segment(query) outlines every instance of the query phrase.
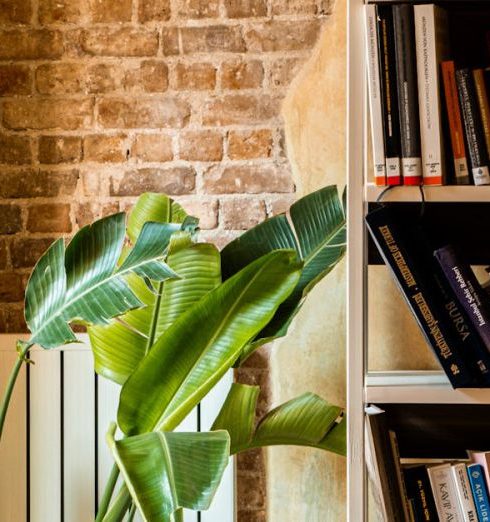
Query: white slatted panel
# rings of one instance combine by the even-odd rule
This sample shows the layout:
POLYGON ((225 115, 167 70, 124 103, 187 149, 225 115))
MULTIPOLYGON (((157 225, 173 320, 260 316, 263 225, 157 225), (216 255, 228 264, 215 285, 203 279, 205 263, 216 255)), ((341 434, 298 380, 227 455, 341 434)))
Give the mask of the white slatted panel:
POLYGON ((33 350, 31 354, 31 358, 35 364, 30 366, 29 370, 30 388, 30 484, 30 522, 61 522, 61 427, 60 352, 55 351, 33 350))
POLYGON ((93 522, 95 509, 95 487, 94 483, 95 471, 95 382, 92 353, 88 349, 82 350, 73 348, 63 351, 63 404, 64 416, 63 420, 64 458, 64 521, 69 522, 93 522))
MULTIPOLYGON (((229 463, 211 506, 209 510, 201 512, 201 522, 234 522, 235 510, 234 506, 235 484, 234 459, 231 457, 229 463)), ((201 431, 209 431, 221 408, 233 381, 233 371, 230 371, 211 391, 201 403, 201 431)))
MULTIPOLYGON (((26 390, 26 370, 24 365, 19 374, 7 415, 0 447, 0 521, 18 521, 23 522, 27 519, 26 478, 26 469, 27 463, 26 458, 26 407, 27 403, 26 390)), ((0 349, 0 394, 3 394, 9 374, 17 358, 17 354, 14 347, 1 344, 0 349)))

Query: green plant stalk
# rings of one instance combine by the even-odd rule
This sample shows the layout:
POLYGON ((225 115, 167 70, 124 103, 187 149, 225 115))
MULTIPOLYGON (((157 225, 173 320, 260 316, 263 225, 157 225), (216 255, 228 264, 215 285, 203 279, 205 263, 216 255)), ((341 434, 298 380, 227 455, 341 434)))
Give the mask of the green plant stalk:
POLYGON ((110 475, 106 484, 102 498, 100 502, 95 522, 101 522, 103 519, 108 509, 120 472, 118 466, 114 462, 110 475))
POLYGON ((9 377, 0 408, 0 442, 1 440, 2 434, 7 412, 17 378, 23 363, 25 362, 28 351, 33 344, 23 342, 19 340, 17 344, 18 357, 12 370, 9 377))
POLYGON ((128 522, 133 522, 134 517, 136 513, 136 504, 133 503, 131 506, 128 517, 128 522))

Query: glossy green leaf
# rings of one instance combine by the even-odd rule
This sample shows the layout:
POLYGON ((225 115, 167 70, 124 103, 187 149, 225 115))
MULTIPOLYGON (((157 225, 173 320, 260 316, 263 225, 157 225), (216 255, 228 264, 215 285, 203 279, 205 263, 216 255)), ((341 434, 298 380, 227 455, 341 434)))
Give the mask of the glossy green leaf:
POLYGON ((162 235, 161 225, 148 224, 141 234, 141 239, 136 245, 131 256, 117 269, 117 264, 125 236, 125 214, 117 214, 100 220, 89 226, 82 228, 74 237, 65 250, 61 239, 56 241, 41 258, 31 274, 26 293, 26 321, 32 333, 31 342, 36 343, 46 348, 52 348, 76 339, 68 325, 69 321, 79 321, 90 324, 105 324, 112 318, 143 305, 125 281, 125 276, 131 273, 138 273, 142 275, 151 275, 161 280, 171 277, 175 277, 175 273, 162 262, 161 258, 168 241, 162 235))
POLYGON ((300 275, 301 267, 295 252, 282 250, 271 253, 255 261, 204 297, 187 312, 179 317, 158 340, 124 385, 121 393, 118 414, 118 424, 125 434, 132 435, 157 430, 170 430, 176 427, 218 381, 235 361, 243 348, 271 319, 279 306, 289 295, 296 285, 300 275))
POLYGON ((230 440, 227 431, 216 431, 208 433, 180 433, 160 432, 148 433, 123 439, 118 441, 114 441, 115 426, 108 436, 108 441, 116 461, 123 474, 127 487, 145 522, 170 522, 175 511, 181 508, 196 510, 205 510, 209 507, 229 460, 230 440))
POLYGON ((313 393, 306 393, 276 408, 263 417, 255 428, 255 415, 259 387, 240 384, 233 384, 229 394, 212 428, 218 430, 227 430, 231 438, 231 454, 254 448, 275 445, 292 445, 309 446, 334 452, 342 455, 346 455, 346 444, 345 421, 342 408, 331 405, 313 393))
POLYGON ((305 263, 299 282, 289 298, 283 303, 272 320, 260 333, 253 342, 246 347, 240 358, 241 363, 257 348, 266 342, 285 335, 292 320, 301 307, 304 297, 317 282, 332 270, 344 255, 346 243, 346 226, 345 213, 337 192, 337 186, 329 186, 300 199, 290 208, 291 225, 285 215, 276 216, 258 225, 227 245, 222 252, 222 265, 223 277, 226 279, 255 259, 275 249, 282 248, 291 248, 296 250, 299 256, 305 263))

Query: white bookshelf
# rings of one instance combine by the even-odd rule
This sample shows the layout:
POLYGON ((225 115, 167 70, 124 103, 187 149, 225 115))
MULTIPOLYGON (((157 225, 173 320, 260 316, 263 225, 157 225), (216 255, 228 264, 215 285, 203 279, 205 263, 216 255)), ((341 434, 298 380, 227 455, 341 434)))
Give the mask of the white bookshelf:
MULTIPOLYGON (((365 71, 364 16, 364 0, 348 0, 348 73, 347 84, 348 106, 347 120, 348 130, 347 154, 348 198, 348 223, 347 322, 347 411, 348 417, 347 498, 347 521, 352 522, 367 522, 367 487, 364 454, 364 434, 365 408, 370 404, 419 404, 490 405, 490 389, 471 389, 453 390, 444 373, 428 371, 414 372, 403 371, 383 372, 367 372, 367 253, 364 220, 368 204, 376 201, 385 188, 363 183, 366 177, 368 146, 368 112, 365 71)), ((426 202, 474 203, 490 202, 490 186, 445 186, 441 187, 423 187, 426 202)), ((394 187, 383 195, 384 202, 421 202, 421 196, 419 187, 394 187)))

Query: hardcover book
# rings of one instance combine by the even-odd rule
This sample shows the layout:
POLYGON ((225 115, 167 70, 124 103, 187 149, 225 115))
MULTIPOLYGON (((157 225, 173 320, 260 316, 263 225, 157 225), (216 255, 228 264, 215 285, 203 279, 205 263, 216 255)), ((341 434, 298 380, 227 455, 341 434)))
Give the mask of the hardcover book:
POLYGON ((490 158, 490 108, 487 89, 485 81, 485 77, 483 69, 478 69, 473 70, 473 76, 478 103, 483 129, 488 158, 490 158))
POLYGON ((432 491, 435 501, 436 507, 440 520, 444 521, 463 522, 463 515, 459 505, 454 481, 451 470, 451 464, 444 464, 437 466, 428 468, 428 473, 432 491))
POLYGON ((404 469, 404 476, 407 490, 407 494, 413 506, 414 518, 417 522, 438 522, 438 517, 426 466, 415 466, 404 469))
POLYGON ((417 69, 415 51, 414 9, 412 5, 407 4, 393 5, 393 10, 397 74, 398 100, 400 124, 401 159, 403 183, 407 185, 419 185, 422 181, 422 171, 420 133, 419 107, 417 89, 417 69))
POLYGON ((456 488, 456 491, 463 517, 463 522, 478 522, 475 504, 473 498, 471 487, 469 482, 466 464, 462 463, 454 464, 451 469, 456 488))
POLYGON ((477 512, 479 522, 490 522, 490 504, 482 466, 478 464, 473 464, 468 466, 468 475, 477 512))

